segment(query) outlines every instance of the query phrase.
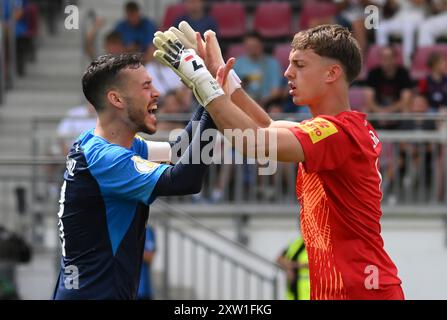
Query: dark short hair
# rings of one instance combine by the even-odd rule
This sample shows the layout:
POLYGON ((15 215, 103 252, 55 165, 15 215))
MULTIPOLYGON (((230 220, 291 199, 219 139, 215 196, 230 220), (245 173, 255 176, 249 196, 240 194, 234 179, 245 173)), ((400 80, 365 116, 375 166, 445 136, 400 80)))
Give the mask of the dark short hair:
POLYGON ((115 42, 119 42, 124 43, 121 35, 122 34, 117 31, 112 31, 108 33, 107 33, 105 37, 105 41, 106 43, 115 42))
POLYGON ((139 7, 138 3, 137 3, 133 1, 130 1, 126 3, 125 8, 126 12, 134 12, 139 11, 139 7))
POLYGON ((244 36, 244 40, 250 38, 254 38, 262 42, 262 37, 258 32, 254 31, 249 31, 251 32, 247 32, 244 36))
POLYGON ((306 30, 302 31, 296 34, 293 40, 292 45, 293 50, 303 50, 310 49, 320 56, 334 59, 340 62, 345 72, 347 80, 350 83, 354 81, 361 71, 362 63, 362 59, 360 47, 348 29, 337 25, 322 25, 306 30))
POLYGON ((121 82, 119 72, 127 68, 136 69, 142 66, 142 58, 141 54, 122 54, 118 55, 102 55, 91 62, 83 76, 82 81, 82 86, 85 97, 95 108, 98 113, 105 109, 105 101, 107 90, 120 86, 121 82))

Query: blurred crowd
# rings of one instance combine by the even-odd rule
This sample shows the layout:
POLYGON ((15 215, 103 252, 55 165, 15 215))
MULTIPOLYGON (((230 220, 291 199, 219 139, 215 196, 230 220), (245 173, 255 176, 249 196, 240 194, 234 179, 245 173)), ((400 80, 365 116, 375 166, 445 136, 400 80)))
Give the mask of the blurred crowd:
MULTIPOLYGON (((118 22, 105 38, 103 52, 94 52, 93 44, 99 29, 105 24, 101 17, 97 17, 87 36, 86 52, 91 58, 104 52, 115 53, 125 51, 138 51, 144 54, 147 66, 163 96, 167 96, 160 105, 160 112, 173 113, 190 112, 193 99, 170 70, 160 65, 152 58, 153 48, 152 42, 153 34, 159 28, 164 30, 172 25, 177 26, 181 20, 186 20, 198 31, 202 33, 209 29, 216 30, 226 57, 235 56, 237 60, 235 69, 248 93, 271 113, 308 113, 307 108, 294 106, 288 95, 287 83, 283 75, 287 66, 291 40, 295 31, 324 23, 337 23, 347 27, 352 31, 364 53, 365 63, 361 74, 353 85, 350 94, 353 109, 371 113, 445 113, 447 109, 447 71, 446 67, 447 51, 447 0, 318 0, 296 1, 224 1, 185 0, 169 6, 159 25, 144 15, 137 3, 129 2, 125 7, 123 20, 118 22), (365 7, 372 4, 379 8, 380 17, 377 29, 365 27, 365 7)), ((377 129, 406 129, 396 122, 376 122, 377 129)), ((173 127, 172 122, 167 128, 173 127)))
MULTIPOLYGON (((283 74, 287 65, 291 39, 296 31, 324 23, 339 23, 352 31, 364 53, 364 69, 351 89, 352 108, 370 113, 427 112, 444 112, 447 108, 447 0, 365 0, 235 1, 180 0, 166 8, 164 15, 158 23, 145 15, 138 2, 129 2, 125 4, 122 20, 114 22, 114 26, 101 41, 104 45, 97 51, 95 44, 100 30, 107 24, 98 11, 94 16, 93 23, 83 27, 88 28, 84 53, 91 58, 104 53, 141 52, 144 56, 147 67, 163 97, 160 111, 170 113, 191 112, 193 99, 175 75, 168 69, 158 64, 152 57, 154 49, 152 42, 154 32, 186 20, 198 31, 202 33, 209 29, 216 30, 226 57, 234 56, 238 58, 235 68, 249 94, 271 113, 286 113, 307 112, 306 108, 294 106, 288 95, 287 84, 283 74), (364 10, 370 4, 379 8, 378 28, 366 28, 368 15, 364 10)), ((6 60, 10 61, 8 46, 8 37, 15 36, 15 49, 16 73, 20 76, 25 75, 27 62, 35 60, 35 39, 39 33, 39 21, 45 21, 51 34, 56 31, 54 15, 62 12, 63 0, 5 0, 1 16, 6 60)), ((377 123, 379 129, 393 129, 399 127, 392 123, 377 123)), ((11 64, 5 63, 6 70, 11 64)))
POLYGON ((15 68, 14 73, 21 77, 25 76, 26 72, 26 65, 30 62, 36 62, 36 40, 39 35, 39 29, 42 22, 46 25, 49 34, 55 34, 57 30, 56 24, 60 15, 64 1, 62 0, 2 0, 0 11, 1 34, 3 41, 1 45, 4 55, 2 63, 5 67, 2 72, 8 73, 13 61, 15 62, 15 68))

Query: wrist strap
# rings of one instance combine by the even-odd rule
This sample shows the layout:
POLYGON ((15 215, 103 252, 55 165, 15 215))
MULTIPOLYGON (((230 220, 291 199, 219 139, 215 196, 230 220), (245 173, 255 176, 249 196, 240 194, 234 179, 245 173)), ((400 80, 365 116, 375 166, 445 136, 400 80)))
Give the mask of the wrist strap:
POLYGON ((240 79, 234 70, 233 68, 229 73, 227 79, 229 87, 229 92, 230 98, 236 89, 242 88, 241 87, 241 81, 240 79))

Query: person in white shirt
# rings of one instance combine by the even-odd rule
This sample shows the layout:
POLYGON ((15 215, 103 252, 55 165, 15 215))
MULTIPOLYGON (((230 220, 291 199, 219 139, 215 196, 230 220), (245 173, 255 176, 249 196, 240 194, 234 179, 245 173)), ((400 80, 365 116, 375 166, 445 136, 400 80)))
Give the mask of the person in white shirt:
POLYGON ((436 42, 436 38, 445 34, 447 34, 447 0, 432 0, 432 8, 435 14, 430 16, 421 23, 418 30, 418 47, 433 46, 436 42))
POLYGON ((389 42, 389 36, 392 34, 396 34, 402 36, 404 63, 406 67, 411 66, 411 58, 415 45, 415 35, 418 25, 423 22, 426 14, 426 0, 388 0, 388 5, 392 7, 397 7, 398 9, 396 13, 387 19, 382 18, 379 22, 378 30, 376 28, 376 43, 381 46, 388 46, 389 42))

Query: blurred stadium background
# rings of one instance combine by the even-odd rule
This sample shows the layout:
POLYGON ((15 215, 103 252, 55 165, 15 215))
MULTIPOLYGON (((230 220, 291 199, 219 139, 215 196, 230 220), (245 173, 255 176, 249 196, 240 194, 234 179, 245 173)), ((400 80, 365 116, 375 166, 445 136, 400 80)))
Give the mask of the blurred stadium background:
MULTIPOLYGON (((382 233, 387 250, 398 267, 406 297, 410 299, 447 299, 447 174, 447 104, 433 105, 427 76, 432 72, 426 62, 434 51, 447 60, 447 27, 438 32, 432 45, 419 45, 418 29, 410 36, 417 41, 408 50, 405 25, 385 35, 392 46, 391 57, 387 57, 375 31, 358 27, 359 13, 356 2, 315 0, 263 1, 246 0, 242 1, 204 1, 206 13, 215 19, 226 56, 242 56, 250 50, 243 38, 254 30, 261 38, 265 53, 276 60, 279 78, 287 65, 289 45, 294 33, 309 26, 329 22, 346 23, 355 31, 365 55, 364 69, 349 94, 354 109, 369 113, 369 119, 375 122, 384 147, 381 163, 383 198, 382 233), (385 64, 387 58, 406 70, 411 82, 407 85, 390 83, 384 89, 370 71, 385 64), (382 103, 377 97, 390 88, 399 107, 392 112, 374 107, 382 103), (371 92, 377 95, 371 101, 371 92)), ((14 0, 1 0, 0 62, 0 298, 50 299, 59 270, 59 248, 57 217, 61 174, 64 164, 64 148, 77 134, 77 130, 92 123, 92 115, 86 112, 80 84, 82 73, 89 61, 89 51, 102 52, 104 38, 124 16, 124 0, 65 1, 49 0, 25 1, 24 7, 14 7, 14 0), (76 5, 80 12, 80 30, 64 29, 66 5, 76 5)), ((299 234, 299 208, 295 195, 296 166, 279 164, 277 174, 271 177, 257 176, 256 165, 212 165, 202 193, 193 197, 179 197, 159 200, 151 208, 150 223, 156 227, 157 252, 152 271, 156 299, 284 299, 285 276, 275 263, 277 255, 299 234)), ((189 117, 194 104, 183 89, 162 100, 159 107, 160 130, 151 139, 166 140, 171 129, 182 127, 189 117)), ((167 0, 139 0, 141 13, 162 29, 169 27, 186 10, 183 1, 167 0)), ((260 94, 259 99, 275 118, 300 120, 310 116, 304 107, 290 108, 285 81, 281 86, 260 94)), ((377 1, 383 11, 383 21, 391 20, 400 14, 405 18, 405 5, 423 6, 424 21, 446 13, 445 1, 404 0, 398 9, 387 6, 388 1, 377 1)), ((447 100, 447 84, 434 89, 439 93, 447 100)), ((248 74, 243 83, 250 86, 248 74)))

